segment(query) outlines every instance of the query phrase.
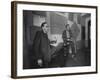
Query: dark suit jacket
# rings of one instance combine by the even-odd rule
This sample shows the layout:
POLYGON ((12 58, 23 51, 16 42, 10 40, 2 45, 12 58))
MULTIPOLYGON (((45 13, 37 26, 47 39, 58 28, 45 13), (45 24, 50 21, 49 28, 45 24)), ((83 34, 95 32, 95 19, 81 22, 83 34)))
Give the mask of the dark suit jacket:
POLYGON ((51 56, 49 52, 50 50, 50 42, 48 38, 47 34, 42 31, 38 31, 37 30, 36 35, 33 42, 33 49, 34 53, 33 51, 34 57, 36 59, 42 59, 47 62, 49 62, 51 58, 51 56))

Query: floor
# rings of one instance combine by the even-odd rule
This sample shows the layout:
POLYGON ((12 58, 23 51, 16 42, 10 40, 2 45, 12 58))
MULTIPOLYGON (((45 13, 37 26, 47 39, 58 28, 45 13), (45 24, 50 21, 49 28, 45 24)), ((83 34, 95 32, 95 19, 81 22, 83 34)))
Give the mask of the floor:
MULTIPOLYGON (((50 63, 48 67, 46 68, 50 67, 48 68, 61 67, 72 67, 85 66, 90 66, 91 64, 91 53, 89 48, 80 48, 82 49, 77 49, 77 53, 76 51, 75 56, 73 59, 71 56, 72 55, 68 55, 67 59, 64 66, 60 66, 62 65, 64 61, 63 56, 62 57, 63 52, 61 51, 59 55, 57 52, 57 56, 54 58, 52 58, 50 63)), ((24 69, 31 69, 40 68, 42 67, 37 67, 34 62, 30 59, 31 63, 30 61, 30 66, 29 64, 26 68, 25 66, 24 69), (33 66, 32 64, 33 62, 34 64, 33 66)), ((42 68, 44 68, 43 66, 42 68)))
MULTIPOLYGON (((85 48, 77 50, 77 53, 76 53, 74 58, 72 58, 72 57, 69 53, 68 60, 67 58, 66 63, 64 67, 69 67, 82 66, 90 66, 91 65, 90 62, 91 58, 89 57, 91 56, 90 53, 90 49, 88 48, 85 48)), ((59 56, 61 57, 58 56, 57 58, 52 60, 52 64, 49 66, 54 67, 59 67, 62 62, 63 57, 59 56)))
POLYGON ((90 51, 87 49, 83 49, 85 50, 78 50, 76 54, 75 58, 70 57, 69 55, 68 60, 68 62, 67 60, 66 65, 67 67, 72 66, 89 66, 90 64, 90 51))

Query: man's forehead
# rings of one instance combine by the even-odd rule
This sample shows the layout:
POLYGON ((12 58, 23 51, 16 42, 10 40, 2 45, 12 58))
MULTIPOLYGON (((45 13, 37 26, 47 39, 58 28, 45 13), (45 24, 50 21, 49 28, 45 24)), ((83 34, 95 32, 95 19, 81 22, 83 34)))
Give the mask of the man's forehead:
POLYGON ((47 25, 47 23, 43 24, 46 25, 47 25))
POLYGON ((44 26, 48 27, 47 23, 46 25, 45 23, 44 26))

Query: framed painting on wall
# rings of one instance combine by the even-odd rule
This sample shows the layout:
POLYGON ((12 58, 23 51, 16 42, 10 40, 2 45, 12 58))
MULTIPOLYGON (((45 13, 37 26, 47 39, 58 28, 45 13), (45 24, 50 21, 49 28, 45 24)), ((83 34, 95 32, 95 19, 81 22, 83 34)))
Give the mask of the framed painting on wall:
POLYGON ((80 5, 64 4, 49 3, 29 2, 17 1, 13 1, 11 4, 11 52, 11 77, 14 78, 18 78, 37 77, 58 76, 68 75, 83 74, 97 73, 97 6, 80 5))

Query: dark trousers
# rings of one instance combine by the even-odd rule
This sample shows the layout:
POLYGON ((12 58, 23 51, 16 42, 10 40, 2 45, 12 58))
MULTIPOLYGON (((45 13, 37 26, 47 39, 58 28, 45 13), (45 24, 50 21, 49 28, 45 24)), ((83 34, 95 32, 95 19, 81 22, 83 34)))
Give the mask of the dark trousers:
POLYGON ((70 48, 71 50, 71 55, 74 55, 75 52, 74 43, 70 41, 70 42, 65 44, 63 47, 63 54, 62 59, 63 57, 62 65, 61 66, 63 67, 67 65, 68 57, 70 53, 70 48))
POLYGON ((49 62, 45 61, 43 61, 43 66, 44 68, 48 68, 49 66, 49 62))
POLYGON ((75 50, 74 43, 71 41, 69 41, 65 43, 64 48, 64 53, 70 53, 70 48, 71 50, 71 54, 75 54, 75 50))

